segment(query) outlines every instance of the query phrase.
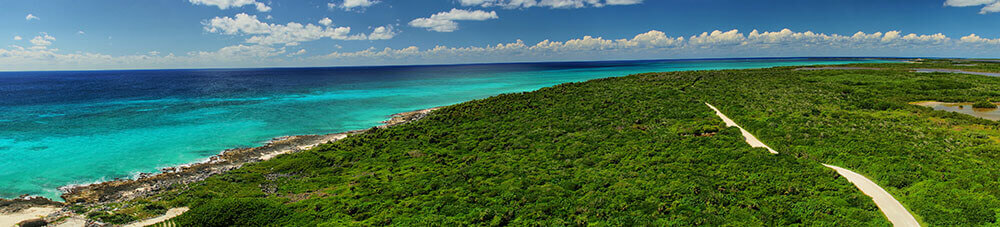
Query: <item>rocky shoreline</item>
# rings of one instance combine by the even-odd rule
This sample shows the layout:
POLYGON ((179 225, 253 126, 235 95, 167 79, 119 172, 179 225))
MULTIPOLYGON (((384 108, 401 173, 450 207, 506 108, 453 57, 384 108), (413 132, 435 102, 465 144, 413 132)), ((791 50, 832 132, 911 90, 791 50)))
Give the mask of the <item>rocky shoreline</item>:
MULTIPOLYGON (((207 161, 174 167, 163 168, 160 173, 147 173, 141 174, 135 179, 123 179, 87 185, 68 186, 60 188, 64 193, 61 197, 67 202, 59 202, 40 197, 23 196, 16 199, 0 199, 0 215, 13 213, 28 208, 40 206, 65 206, 71 204, 97 204, 119 202, 150 196, 161 192, 186 186, 190 183, 201 181, 209 177, 239 168, 244 164, 258 162, 270 159, 282 154, 293 153, 310 149, 315 146, 340 140, 351 135, 363 133, 370 129, 320 135, 302 135, 279 137, 260 147, 228 149, 215 156, 210 157, 207 161)), ((421 119, 427 116, 430 112, 442 108, 437 107, 426 109, 394 114, 381 125, 374 128, 386 128, 407 123, 421 119)))

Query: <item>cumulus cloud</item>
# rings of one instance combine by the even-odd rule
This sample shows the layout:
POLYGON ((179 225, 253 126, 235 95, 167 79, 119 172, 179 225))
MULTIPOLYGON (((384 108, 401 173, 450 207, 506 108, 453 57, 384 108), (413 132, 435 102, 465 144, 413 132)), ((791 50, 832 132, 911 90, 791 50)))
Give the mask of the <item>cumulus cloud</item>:
POLYGON ((977 44, 996 45, 1000 45, 1000 38, 994 39, 990 39, 979 37, 978 35, 974 34, 970 34, 970 35, 959 38, 961 42, 971 44, 977 44))
POLYGON ((343 0, 339 5, 335 3, 328 3, 327 6, 332 9, 334 8, 338 8, 349 11, 356 9, 361 9, 366 8, 380 2, 377 0, 343 0))
POLYGON ((324 18, 317 22, 325 26, 331 26, 333 22, 330 18, 324 18))
POLYGON ((14 35, 13 40, 17 41, 22 40, 22 37, 20 36, 15 36, 14 35))
POLYGON ((495 11, 488 12, 481 10, 470 11, 466 10, 456 9, 453 8, 451 11, 445 12, 440 12, 432 15, 428 18, 418 18, 411 21, 409 25, 414 27, 425 28, 430 31, 445 32, 452 32, 458 30, 458 24, 456 21, 466 20, 477 21, 482 21, 492 19, 499 19, 495 11))
POLYGON ((1000 12, 1000 0, 946 0, 944 4, 946 6, 956 7, 960 7, 983 6, 980 11, 980 14, 983 14, 1000 12))
POLYGON ((38 36, 36 36, 32 39, 29 42, 36 46, 42 47, 52 45, 52 41, 56 41, 56 38, 47 34, 43 33, 42 35, 38 36))
POLYGON ((223 10, 230 8, 237 8, 242 7, 246 5, 251 5, 255 6, 258 11, 263 12, 268 12, 272 9, 265 4, 254 0, 189 0, 190 3, 197 5, 215 6, 223 10))
POLYGON ((25 18, 27 21, 36 20, 40 20, 40 18, 36 16, 35 16, 32 14, 27 14, 25 18))
MULTIPOLYGON (((301 42, 312 41, 324 38, 336 40, 377 40, 390 39, 394 37, 395 33, 391 26, 382 26, 375 28, 371 34, 351 34, 351 27, 333 27, 324 25, 304 24, 292 22, 285 24, 272 24, 259 21, 256 16, 241 13, 231 17, 216 17, 203 23, 206 31, 213 33, 217 33, 229 35, 251 35, 245 41, 246 43, 266 45, 283 44, 287 46, 293 46, 297 45, 301 42)), ((322 19, 321 24, 326 23, 322 19)))
POLYGON ((573 8, 596 7, 603 7, 607 5, 632 5, 642 3, 642 0, 459 0, 460 4, 464 6, 498 7, 509 8, 522 8, 537 7, 560 8, 573 8))

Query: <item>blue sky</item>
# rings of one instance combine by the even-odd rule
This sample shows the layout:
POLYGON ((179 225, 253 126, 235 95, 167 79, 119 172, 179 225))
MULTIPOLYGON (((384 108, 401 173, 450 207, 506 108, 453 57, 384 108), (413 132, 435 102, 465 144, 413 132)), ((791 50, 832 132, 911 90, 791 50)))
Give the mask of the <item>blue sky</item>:
POLYGON ((29 70, 309 66, 431 64, 527 61, 604 60, 668 58, 800 56, 879 56, 1000 57, 1000 0, 893 0, 871 1, 845 0, 676 0, 312 0, 296 1, 252 0, 111 0, 93 1, 59 0, 51 1, 7 0, 0 12, 0 70, 29 70), (790 31, 753 38, 751 32, 779 32, 785 29, 790 31))

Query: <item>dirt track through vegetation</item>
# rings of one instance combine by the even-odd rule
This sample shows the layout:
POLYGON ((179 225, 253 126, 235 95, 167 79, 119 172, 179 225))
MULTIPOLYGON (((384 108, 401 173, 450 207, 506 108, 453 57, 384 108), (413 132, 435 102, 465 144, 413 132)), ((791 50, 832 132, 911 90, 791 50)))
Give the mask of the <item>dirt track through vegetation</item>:
MULTIPOLYGON (((896 226, 920 226, 919 223, 905 207, 890 194, 874 182, 860 174, 843 168, 826 164, 823 165, 834 170, 853 184, 866 195, 870 196, 888 220, 896 226)), ((725 123, 729 127, 738 127, 745 138, 747 143, 754 147, 760 147, 765 148, 774 155, 779 153, 762 142, 722 113, 720 110, 708 103, 706 103, 725 123)))

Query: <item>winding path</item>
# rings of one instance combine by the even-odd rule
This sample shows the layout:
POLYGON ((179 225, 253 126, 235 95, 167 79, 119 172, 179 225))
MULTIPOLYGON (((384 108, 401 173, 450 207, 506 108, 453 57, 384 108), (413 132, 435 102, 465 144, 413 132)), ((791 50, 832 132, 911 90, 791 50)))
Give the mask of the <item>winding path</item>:
MULTIPOLYGON (((908 210, 890 194, 871 180, 858 173, 840 167, 824 164, 823 165, 834 170, 853 184, 865 194, 871 197, 875 203, 890 222, 897 226, 921 226, 908 210)), ((779 153, 769 147, 729 118, 716 108, 710 104, 706 103, 725 123, 729 127, 735 127, 739 128, 747 143, 754 147, 763 147, 773 154, 779 153)))
POLYGON ((152 225, 168 220, 172 218, 180 215, 189 210, 189 208, 185 207, 178 208, 173 208, 168 210, 165 214, 161 216, 148 219, 126 225, 124 227, 142 227, 152 225))

